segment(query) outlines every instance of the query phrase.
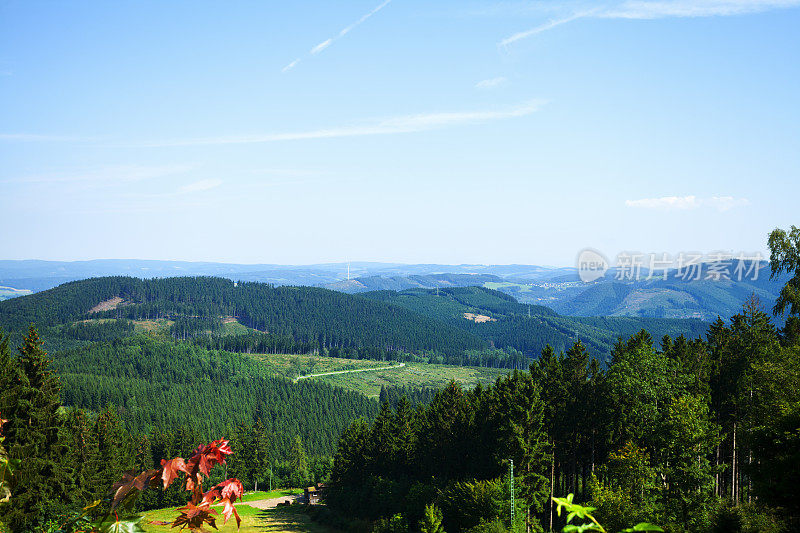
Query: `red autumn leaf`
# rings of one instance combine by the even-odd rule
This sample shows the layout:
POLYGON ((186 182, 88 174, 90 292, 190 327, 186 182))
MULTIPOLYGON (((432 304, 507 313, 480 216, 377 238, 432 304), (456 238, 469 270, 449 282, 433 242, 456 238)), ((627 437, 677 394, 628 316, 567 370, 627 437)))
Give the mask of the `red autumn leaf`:
POLYGON ((229 440, 220 439, 213 442, 212 441, 212 445, 216 446, 218 451, 220 454, 229 455, 233 454, 233 452, 229 445, 229 440))
POLYGON ((212 468, 217 464, 224 464, 226 455, 233 454, 229 446, 227 440, 220 439, 208 444, 199 446, 191 457, 186 462, 187 472, 195 478, 194 474, 198 472, 203 475, 208 476, 212 468))
POLYGON ((232 502, 227 499, 223 499, 222 502, 224 505, 223 511, 222 513, 225 519, 226 524, 232 514, 236 515, 235 516, 237 521, 237 529, 240 523, 240 518, 232 502))
POLYGON ((122 480, 114 484, 112 488, 115 492, 112 502, 112 509, 114 509, 131 494, 135 491, 142 492, 150 485, 154 483, 158 479, 159 471, 154 469, 145 471, 134 477, 131 473, 125 473, 122 480))
POLYGON ((200 488, 202 483, 202 476, 198 471, 194 474, 187 475, 186 480, 186 485, 185 489, 188 491, 193 491, 200 488))
POLYGON ((203 523, 207 523, 217 529, 215 518, 210 515, 218 513, 207 505, 196 505, 189 503, 184 507, 177 509, 181 513, 173 522, 171 527, 181 526, 181 529, 188 527, 192 531, 201 531, 203 523))
POLYGON ((179 471, 188 473, 186 465, 183 459, 178 457, 168 460, 161 460, 162 469, 161 476, 162 482, 165 491, 177 476, 179 471))
POLYGON ((218 499, 223 499, 220 491, 216 486, 203 495, 203 497, 200 503, 202 505, 212 505, 218 499))
POLYGON ((233 513, 236 519, 237 525, 237 531, 240 527, 241 519, 236 510, 234 506, 233 511, 233 513))
POLYGON ((236 517, 237 527, 239 527, 241 520, 233 504, 238 499, 240 499, 244 491, 242 483, 238 479, 232 478, 222 482, 215 486, 203 495, 200 505, 204 505, 209 506, 218 501, 223 505, 223 513, 226 524, 232 514, 236 517))
POLYGON ((235 478, 233 478, 222 482, 218 485, 221 489, 222 498, 227 498, 233 501, 240 499, 244 491, 241 481, 235 478))

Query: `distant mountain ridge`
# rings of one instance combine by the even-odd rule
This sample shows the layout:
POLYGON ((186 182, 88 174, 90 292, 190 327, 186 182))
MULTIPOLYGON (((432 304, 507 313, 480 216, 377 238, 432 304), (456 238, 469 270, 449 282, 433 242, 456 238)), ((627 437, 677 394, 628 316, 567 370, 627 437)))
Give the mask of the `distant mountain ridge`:
POLYGON ((664 318, 696 318, 707 321, 735 314, 750 294, 755 294, 770 311, 785 279, 770 280, 768 264, 763 261, 758 280, 718 281, 706 279, 708 269, 701 269, 699 280, 685 281, 671 271, 666 279, 647 279, 646 268, 638 281, 616 279, 617 272, 613 269, 597 282, 582 283, 575 268, 561 268, 530 265, 451 265, 354 262, 294 266, 290 265, 134 260, 99 260, 71 262, 1 260, 0 265, 0 285, 14 289, 0 293, 2 299, 51 288, 66 282, 100 276, 123 275, 145 278, 185 276, 216 276, 238 281, 255 281, 280 286, 288 285, 321 287, 351 294, 381 290, 429 289, 455 287, 482 286, 510 294, 522 303, 548 306, 566 316, 622 316, 664 318))

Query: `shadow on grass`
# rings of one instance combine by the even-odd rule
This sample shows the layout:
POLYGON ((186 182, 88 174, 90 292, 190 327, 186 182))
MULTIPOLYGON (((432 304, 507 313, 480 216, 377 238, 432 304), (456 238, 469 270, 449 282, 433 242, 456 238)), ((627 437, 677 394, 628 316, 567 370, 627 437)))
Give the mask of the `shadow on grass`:
POLYGON ((261 531, 273 533, 291 533, 296 532, 301 533, 331 533, 335 530, 312 521, 308 516, 299 510, 282 508, 274 508, 260 511, 254 518, 253 527, 254 531, 261 531))

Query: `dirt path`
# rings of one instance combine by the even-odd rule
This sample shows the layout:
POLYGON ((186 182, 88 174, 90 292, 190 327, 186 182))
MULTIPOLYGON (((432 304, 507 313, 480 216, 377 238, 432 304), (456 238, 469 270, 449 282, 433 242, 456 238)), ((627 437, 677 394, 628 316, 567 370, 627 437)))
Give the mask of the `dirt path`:
POLYGON ((349 370, 335 371, 314 374, 310 374, 299 376, 293 380, 295 383, 300 380, 315 377, 360 372, 377 371, 395 369, 400 368, 405 366, 405 363, 401 363, 393 366, 370 368, 349 370))
POLYGON ((288 501, 292 502, 303 497, 303 494, 296 494, 294 495, 284 496, 268 499, 256 500, 245 502, 238 502, 233 505, 248 505, 258 509, 267 509, 276 507, 280 503, 288 501))

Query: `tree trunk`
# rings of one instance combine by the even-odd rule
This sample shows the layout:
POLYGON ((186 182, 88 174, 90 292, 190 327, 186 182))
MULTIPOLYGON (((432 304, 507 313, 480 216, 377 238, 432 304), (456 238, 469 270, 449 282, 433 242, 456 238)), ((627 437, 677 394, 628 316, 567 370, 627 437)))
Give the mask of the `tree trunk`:
POLYGON ((714 478, 714 492, 715 496, 719 497, 720 493, 719 480, 720 475, 718 470, 719 466, 720 447, 721 446, 717 445, 715 455, 715 466, 716 472, 714 478))
POLYGON ((555 474, 555 452, 554 450, 551 459, 550 491, 549 514, 549 531, 552 532, 553 528, 553 504, 552 497, 554 497, 553 490, 554 492, 555 474))
POLYGON ((737 492, 738 485, 737 481, 738 477, 737 467, 737 463, 736 432, 736 421, 733 425, 732 446, 732 462, 731 485, 731 499, 734 504, 738 503, 738 490, 737 492))

